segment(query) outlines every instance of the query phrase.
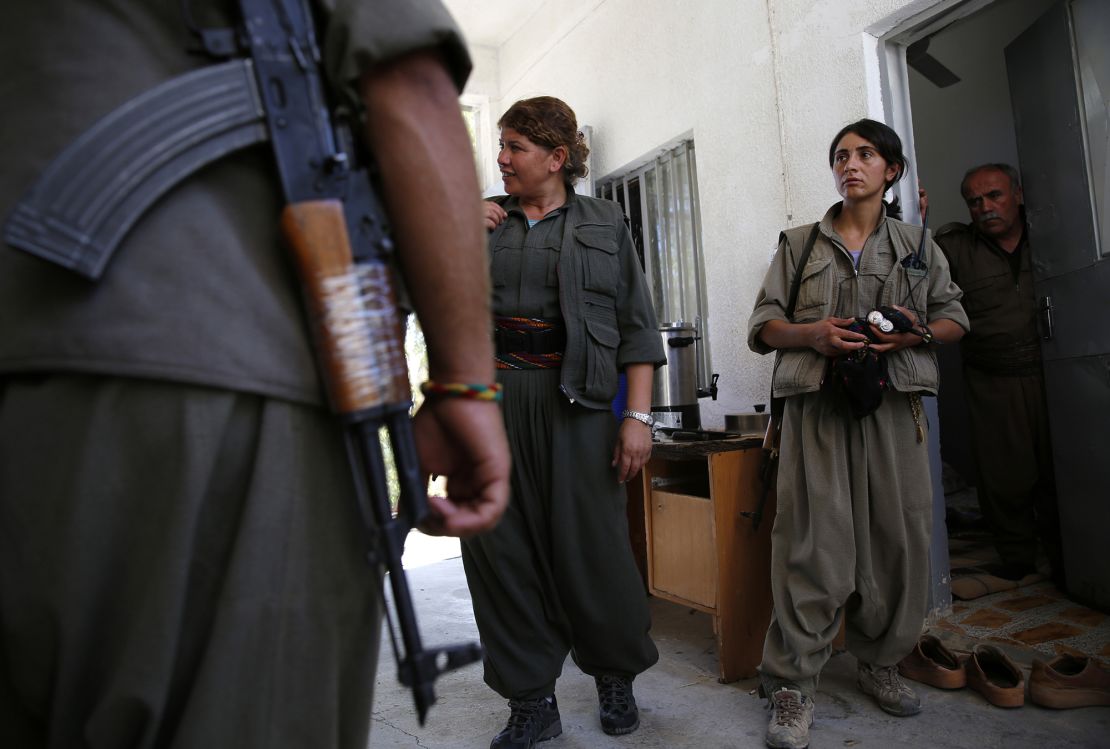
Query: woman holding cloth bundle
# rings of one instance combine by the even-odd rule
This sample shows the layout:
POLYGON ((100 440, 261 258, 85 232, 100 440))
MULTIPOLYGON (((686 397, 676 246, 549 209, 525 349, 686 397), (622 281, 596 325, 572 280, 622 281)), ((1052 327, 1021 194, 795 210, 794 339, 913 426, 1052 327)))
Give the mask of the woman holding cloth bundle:
POLYGON ((582 671, 596 678, 602 728, 608 734, 628 734, 640 724, 631 680, 657 661, 644 588, 629 545, 624 483, 636 474, 651 454, 650 401, 653 369, 666 361, 641 267, 619 204, 574 194, 573 182, 586 174, 586 148, 572 109, 552 96, 518 101, 501 117, 498 162, 507 195, 483 203, 491 258, 498 380, 503 387, 504 419, 512 453, 511 506, 493 532, 463 542, 463 560, 485 656, 485 682, 509 701, 510 721, 491 743, 491 749, 527 748, 562 732, 554 688, 568 652, 582 671), (628 407, 619 423, 610 411, 622 369, 628 378, 628 407))
POLYGON ((864 119, 844 127, 830 143, 829 162, 841 201, 831 207, 819 223, 783 231, 749 323, 748 345, 758 353, 776 352, 772 395, 785 399, 772 552, 773 613, 759 670, 771 711, 766 737, 768 747, 807 747, 818 678, 842 621, 846 621, 847 647, 858 659, 858 686, 887 712, 902 717, 920 712, 920 700, 898 675, 897 664, 917 642, 926 615, 932 498, 925 420, 919 397, 937 393, 938 371, 932 344, 956 342, 969 327, 943 253, 917 228, 890 217, 882 197, 906 170, 900 138, 888 125, 864 119))

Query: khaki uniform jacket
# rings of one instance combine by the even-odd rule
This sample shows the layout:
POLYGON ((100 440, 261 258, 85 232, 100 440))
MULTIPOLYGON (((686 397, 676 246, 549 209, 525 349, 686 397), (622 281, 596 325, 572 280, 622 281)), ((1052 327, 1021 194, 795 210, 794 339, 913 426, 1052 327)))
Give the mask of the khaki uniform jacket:
MULTIPOLYGON (((562 242, 556 268, 560 309, 567 332, 567 344, 562 364, 561 389, 569 400, 594 409, 608 409, 618 390, 618 372, 629 364, 650 363, 657 368, 666 361, 656 318, 640 263, 621 208, 617 203, 569 192, 562 242)), ((488 239, 491 252, 512 239, 513 224, 506 220, 494 230, 488 239)), ((519 207, 516 197, 507 196, 493 199, 507 210, 519 207)), ((491 271, 495 285, 505 280, 496 278, 500 268, 495 263, 491 271)))
MULTIPOLYGON (((280 185, 268 143, 232 153, 179 183, 145 213, 123 240, 102 278, 96 284, 23 252, 0 244, 0 372, 73 372, 145 378, 210 386, 313 404, 323 402, 297 280, 279 235, 280 185)), ((51 160, 96 121, 130 99, 175 76, 214 63, 189 51, 198 45, 189 32, 179 0, 16 0, 5 4, 0 32, 0 109, 7 114, 0 146, 0 216, 5 216, 51 160)), ((440 49, 460 90, 471 68, 462 36, 439 0, 317 0, 326 71, 333 88, 343 89, 376 64, 418 49, 440 49)), ((235 4, 216 0, 189 0, 195 22, 204 27, 228 26, 235 4)))
MULTIPOLYGON (((801 283, 792 322, 811 323, 830 317, 864 317, 878 306, 897 304, 919 312, 924 323, 950 318, 967 330, 970 324, 960 303, 961 291, 951 279, 946 258, 933 241, 926 241, 925 260, 928 270, 906 269, 900 261, 918 249, 922 229, 884 216, 866 244, 857 269, 831 224, 840 209, 840 203, 831 207, 819 224, 819 233, 810 256, 801 273, 801 283)), ((786 320, 785 310, 798 259, 812 224, 784 231, 749 320, 748 346, 758 354, 774 351, 758 337, 764 325, 772 319, 786 320)), ((774 397, 786 397, 820 390, 827 366, 827 357, 810 348, 778 350, 774 370, 772 388, 774 397)), ((935 354, 928 346, 913 346, 886 355, 891 388, 903 392, 922 392, 935 395, 940 381, 935 354)))
POLYGON ((1040 335, 1038 330, 1030 248, 1024 236, 1016 252, 1020 252, 1018 273, 1015 278, 1010 256, 992 241, 968 225, 952 222, 938 231, 936 240, 948 259, 953 279, 964 292, 963 303, 973 328, 960 342, 965 363, 989 373, 1040 372, 1040 335))

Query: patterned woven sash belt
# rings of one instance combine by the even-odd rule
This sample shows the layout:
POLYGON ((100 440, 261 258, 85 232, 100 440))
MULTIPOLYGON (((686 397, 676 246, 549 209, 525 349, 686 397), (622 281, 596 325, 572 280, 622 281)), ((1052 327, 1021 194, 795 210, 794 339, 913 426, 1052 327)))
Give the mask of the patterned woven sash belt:
POLYGON ((560 319, 553 319, 518 317, 494 317, 494 333, 496 352, 496 368, 501 369, 560 369, 566 342, 566 331, 560 319))

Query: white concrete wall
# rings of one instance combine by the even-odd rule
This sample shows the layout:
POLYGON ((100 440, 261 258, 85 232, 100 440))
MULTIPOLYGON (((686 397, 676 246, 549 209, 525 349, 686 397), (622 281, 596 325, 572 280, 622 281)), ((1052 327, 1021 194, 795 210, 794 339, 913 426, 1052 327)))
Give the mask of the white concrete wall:
POLYGON ((469 49, 473 65, 473 69, 460 99, 461 103, 471 107, 476 107, 480 113, 477 136, 479 151, 476 156, 480 184, 484 187, 493 182, 498 174, 494 160, 493 144, 496 140, 496 135, 493 131, 495 120, 491 119, 492 103, 500 97, 499 62, 499 50, 493 47, 470 44, 469 49))
POLYGON ((876 89, 878 57, 869 29, 878 34, 920 11, 949 0, 551 0, 498 50, 500 101, 494 103, 494 120, 513 100, 546 93, 567 100, 583 122, 593 126, 594 170, 598 178, 618 170, 683 134, 692 133, 696 143, 714 371, 721 373, 719 402, 702 401, 703 421, 710 426, 723 425, 723 414, 747 410, 768 397, 772 359, 751 354, 745 341, 747 319, 781 228, 818 219, 837 198, 827 163, 828 141, 843 124, 864 116, 881 116, 881 100, 876 89))
POLYGON ((500 96, 501 86, 500 77, 499 50, 492 47, 472 44, 468 47, 471 57, 473 66, 472 73, 465 86, 464 95, 488 97, 496 99, 500 96))

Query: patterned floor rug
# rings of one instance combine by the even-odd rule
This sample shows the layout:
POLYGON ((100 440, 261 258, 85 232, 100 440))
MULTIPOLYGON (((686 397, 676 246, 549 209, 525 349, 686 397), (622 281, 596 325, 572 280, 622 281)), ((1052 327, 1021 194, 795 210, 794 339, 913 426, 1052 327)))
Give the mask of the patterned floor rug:
POLYGON ((946 496, 949 518, 949 562, 953 603, 950 613, 932 625, 930 630, 955 651, 969 652, 977 642, 989 642, 1002 648, 1016 662, 1028 669, 1034 658, 1049 660, 1060 654, 1084 655, 1099 659, 1103 665, 1110 666, 1110 615, 1073 601, 1046 578, 1047 568, 1018 580, 1007 580, 991 574, 998 562, 989 534, 979 515, 974 488, 963 488, 946 496))
POLYGON ((1014 590, 994 593, 966 602, 954 601, 951 613, 935 623, 929 630, 954 650, 969 652, 977 642, 988 642, 999 646, 1020 665, 1029 668, 1034 658, 1049 660, 1060 654, 1084 655, 1096 658, 1105 666, 1110 667, 1110 616, 1072 601, 1049 582, 1045 581, 1014 590))

